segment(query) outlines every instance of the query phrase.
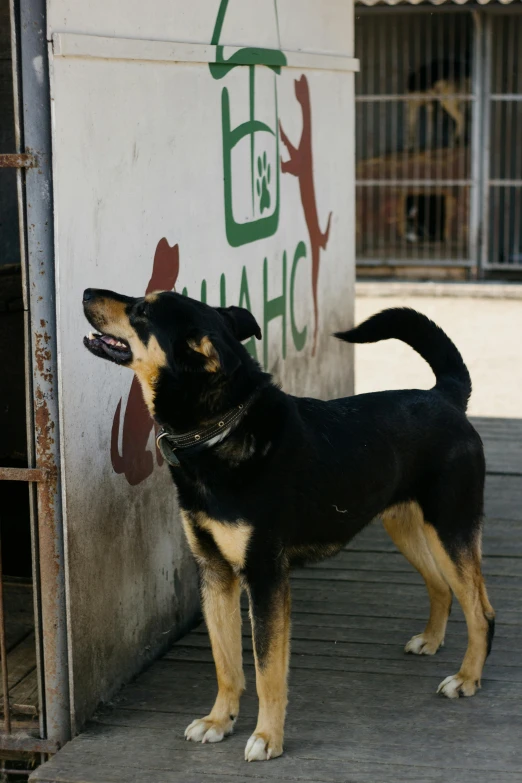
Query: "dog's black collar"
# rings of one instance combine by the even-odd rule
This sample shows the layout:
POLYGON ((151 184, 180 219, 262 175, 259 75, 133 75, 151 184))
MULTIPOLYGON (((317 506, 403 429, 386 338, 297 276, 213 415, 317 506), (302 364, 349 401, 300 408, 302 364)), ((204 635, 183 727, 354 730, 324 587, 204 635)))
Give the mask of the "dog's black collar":
POLYGON ((156 443, 163 457, 171 466, 178 467, 182 465, 175 452, 179 450, 187 449, 196 446, 200 446, 216 438, 221 442, 230 432, 235 424, 243 417, 259 394, 257 389, 246 401, 230 410, 219 419, 203 428, 182 434, 178 434, 164 427, 161 428, 156 438, 156 443))

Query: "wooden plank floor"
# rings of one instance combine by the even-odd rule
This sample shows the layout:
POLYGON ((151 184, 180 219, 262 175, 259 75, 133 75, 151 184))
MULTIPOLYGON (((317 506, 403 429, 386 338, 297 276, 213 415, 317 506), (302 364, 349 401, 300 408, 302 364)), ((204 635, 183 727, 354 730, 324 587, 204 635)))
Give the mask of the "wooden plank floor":
MULTIPOLYGON (((38 716, 38 698, 36 668, 36 656, 34 626, 33 595, 32 584, 26 580, 6 577, 4 584, 4 604, 9 691, 9 699, 15 728, 30 728, 37 724, 34 719, 38 716)), ((0 716, 3 715, 3 687, 0 681, 0 716)))
POLYGON ((215 692, 215 678, 207 635, 201 626, 175 645, 169 653, 124 690, 110 707, 103 708, 86 730, 30 778, 41 783, 198 783, 224 781, 296 781, 370 783, 482 783, 522 782, 522 421, 477 420, 488 453, 487 522, 484 539, 485 567, 491 598, 497 612, 497 632, 492 653, 486 665, 482 690, 473 698, 450 701, 434 693, 441 679, 457 671, 466 645, 465 625, 460 609, 455 605, 449 624, 445 647, 434 657, 406 656, 401 648, 410 637, 423 629, 429 605, 422 581, 375 523, 334 559, 296 573, 293 579, 293 637, 289 703, 284 756, 270 762, 246 764, 243 760, 244 745, 255 726, 256 706, 253 660, 248 625, 244 624, 245 662, 248 684, 235 734, 220 744, 203 746, 183 741, 183 730, 190 721, 209 712, 215 692))

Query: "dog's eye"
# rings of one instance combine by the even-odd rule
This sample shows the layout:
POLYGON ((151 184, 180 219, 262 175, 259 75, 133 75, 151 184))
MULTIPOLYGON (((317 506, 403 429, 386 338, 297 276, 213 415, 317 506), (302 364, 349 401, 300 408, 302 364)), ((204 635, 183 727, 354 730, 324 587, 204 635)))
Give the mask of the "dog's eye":
POLYGON ((148 313, 148 303, 144 301, 136 305, 135 311, 135 315, 139 317, 147 317, 148 313))

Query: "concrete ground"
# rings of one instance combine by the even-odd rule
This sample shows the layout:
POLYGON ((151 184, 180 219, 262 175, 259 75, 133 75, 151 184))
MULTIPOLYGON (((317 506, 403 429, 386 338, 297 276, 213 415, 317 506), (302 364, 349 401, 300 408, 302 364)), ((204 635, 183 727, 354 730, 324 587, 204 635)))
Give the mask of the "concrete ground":
MULTIPOLYGON (((443 328, 459 348, 470 371, 473 385, 469 414, 475 416, 522 418, 522 286, 473 285, 468 287, 449 284, 432 286, 395 283, 363 283, 356 285, 356 324, 383 308, 408 306, 423 312, 443 328)), ((412 349, 397 340, 356 347, 355 377, 356 393, 399 388, 430 388, 434 380, 430 368, 412 349)))

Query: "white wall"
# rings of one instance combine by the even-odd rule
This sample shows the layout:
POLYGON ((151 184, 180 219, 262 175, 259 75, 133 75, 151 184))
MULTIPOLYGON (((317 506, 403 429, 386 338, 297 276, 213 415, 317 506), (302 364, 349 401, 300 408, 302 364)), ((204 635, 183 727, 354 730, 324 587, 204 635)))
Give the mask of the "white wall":
POLYGON ((84 287, 104 287, 137 296, 144 293, 152 272, 154 255, 160 239, 179 246, 179 274, 176 287, 199 299, 205 286, 208 303, 249 304, 264 330, 264 343, 256 345, 258 358, 292 392, 326 397, 353 392, 352 351, 329 336, 333 330, 350 327, 353 317, 353 80, 351 3, 339 0, 278 0, 279 34, 272 1, 264 3, 230 0, 220 42, 284 48, 342 55, 333 61, 311 54, 301 68, 284 67, 280 75, 260 64, 254 70, 253 104, 249 67, 237 67, 220 79, 213 78, 208 61, 216 59, 216 47, 209 47, 219 6, 217 0, 153 2, 147 4, 109 0, 80 3, 52 0, 49 5, 53 111, 53 150, 61 401, 68 580, 69 635, 74 711, 79 726, 95 706, 181 629, 196 607, 195 572, 180 531, 174 491, 167 470, 155 463, 152 430, 147 444, 152 458, 137 454, 151 473, 135 484, 136 471, 118 433, 116 448, 127 461, 125 473, 116 473, 111 455, 111 433, 119 400, 123 420, 133 376, 128 372, 90 356, 81 345, 86 328, 80 300, 84 287), (278 119, 294 145, 299 143, 304 115, 296 98, 295 81, 305 74, 309 86, 313 169, 304 165, 304 188, 309 197, 312 170, 317 204, 311 206, 322 232, 332 211, 330 238, 319 256, 317 351, 312 355, 314 321, 312 297, 311 240, 297 178, 280 170, 279 157, 288 158, 278 139, 278 119), (251 238, 261 232, 255 241, 236 243, 226 219, 223 99, 228 94, 232 129, 249 120, 250 112, 273 131, 253 134, 254 159, 249 135, 232 148, 231 203, 234 220, 251 238), (169 42, 196 42, 192 47, 179 47, 169 42))

